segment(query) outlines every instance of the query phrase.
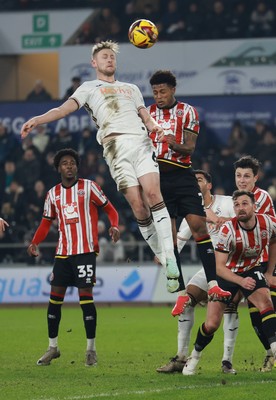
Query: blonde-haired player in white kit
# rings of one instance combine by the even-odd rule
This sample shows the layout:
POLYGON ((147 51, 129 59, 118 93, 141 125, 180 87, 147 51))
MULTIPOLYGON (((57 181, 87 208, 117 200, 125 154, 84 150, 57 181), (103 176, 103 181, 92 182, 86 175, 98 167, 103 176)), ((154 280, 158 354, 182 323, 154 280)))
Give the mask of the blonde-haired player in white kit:
POLYGON ((163 130, 148 113, 141 93, 137 86, 129 83, 120 82, 115 79, 116 63, 116 55, 118 51, 117 43, 110 41, 104 41, 93 46, 92 51, 91 65, 96 71, 96 80, 84 82, 73 94, 70 98, 60 106, 52 109, 44 114, 33 117, 22 126, 21 135, 23 139, 38 125, 48 123, 60 119, 84 106, 98 127, 97 140, 104 148, 103 155, 110 169, 111 174, 117 185, 118 190, 122 192, 130 205, 137 220, 140 232, 162 264, 166 269, 168 291, 173 292, 177 290, 179 286, 178 280, 179 272, 175 259, 170 217, 162 197, 160 189, 158 164, 155 159, 154 147, 148 135, 148 130, 157 132, 161 142, 164 135, 163 130))
MULTIPOLYGON (((194 307, 201 302, 206 302, 207 298, 208 286, 205 273, 202 267, 189 281, 186 288, 186 294, 190 297, 189 306, 184 309, 178 316, 178 348, 177 355, 170 360, 167 364, 157 369, 157 372, 169 373, 182 371, 189 353, 189 348, 191 331, 194 324, 194 307)), ((235 216, 233 205, 232 197, 223 195, 211 195, 212 183, 212 179, 210 174, 202 170, 194 170, 202 194, 207 220, 207 227, 214 246, 216 245, 218 235, 218 231, 217 227, 227 220, 235 216)), ((232 360, 236 338, 237 336, 239 323, 236 304, 231 303, 224 315, 224 352, 222 360, 222 371, 225 373, 235 374, 236 372, 232 366, 232 360)), ((192 233, 186 220, 184 218, 178 230, 177 241, 179 254, 186 243, 191 237, 192 233)))

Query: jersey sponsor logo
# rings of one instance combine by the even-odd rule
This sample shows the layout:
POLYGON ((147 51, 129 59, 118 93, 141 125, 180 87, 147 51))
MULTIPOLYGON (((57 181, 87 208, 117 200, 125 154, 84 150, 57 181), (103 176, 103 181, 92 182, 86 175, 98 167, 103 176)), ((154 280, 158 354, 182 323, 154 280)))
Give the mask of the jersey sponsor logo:
POLYGON ((73 202, 68 204, 62 205, 62 208, 65 219, 65 223, 67 224, 71 224, 79 222, 79 218, 77 210, 78 210, 77 206, 77 202, 73 202))
POLYGON ((246 257, 250 257, 250 258, 255 256, 258 255, 259 255, 261 247, 259 246, 261 245, 257 245, 255 246, 250 248, 246 248, 244 252, 244 256, 246 257))
POLYGON ((266 231, 261 231, 261 238, 263 238, 263 239, 268 237, 268 232, 266 231))

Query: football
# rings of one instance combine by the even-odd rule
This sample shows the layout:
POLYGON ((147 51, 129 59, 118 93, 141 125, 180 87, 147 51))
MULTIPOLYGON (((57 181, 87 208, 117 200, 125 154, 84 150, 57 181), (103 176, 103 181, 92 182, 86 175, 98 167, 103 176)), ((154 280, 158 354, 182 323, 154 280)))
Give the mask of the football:
POLYGON ((155 24, 152 22, 148 20, 144 19, 140 19, 133 22, 129 29, 128 35, 129 39, 130 42, 135 46, 139 48, 144 49, 152 47, 157 41, 158 37, 158 30, 155 24))

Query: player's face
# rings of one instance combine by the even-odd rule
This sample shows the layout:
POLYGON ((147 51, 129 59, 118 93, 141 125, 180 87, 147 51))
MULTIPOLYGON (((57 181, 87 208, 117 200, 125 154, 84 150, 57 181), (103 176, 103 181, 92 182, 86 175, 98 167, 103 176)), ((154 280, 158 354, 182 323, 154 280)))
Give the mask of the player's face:
POLYGON ((235 201, 234 199, 234 210, 238 221, 243 222, 247 222, 251 219, 255 217, 255 206, 249 196, 245 195, 241 195, 243 196, 239 196, 235 201))
POLYGON ((116 70, 116 56, 114 52, 112 50, 108 49, 103 49, 98 52, 94 57, 92 61, 92 65, 96 70, 98 75, 103 76, 109 77, 113 76, 116 70))
POLYGON ((61 174, 62 180, 73 180, 76 178, 78 169, 77 166, 75 159, 71 156, 69 155, 65 155, 67 156, 62 157, 59 164, 59 173, 61 174))
POLYGON ((253 172, 251 168, 237 168, 235 172, 235 180, 237 188, 240 190, 252 191, 258 178, 258 176, 254 176, 253 172))
POLYGON ((200 174, 196 174, 196 178, 201 191, 203 195, 203 196, 211 189, 210 185, 205 178, 204 175, 200 174))
POLYGON ((154 99, 158 107, 162 109, 172 107, 176 100, 175 99, 175 88, 170 86, 166 84, 160 84, 156 85, 152 85, 152 90, 154 99))

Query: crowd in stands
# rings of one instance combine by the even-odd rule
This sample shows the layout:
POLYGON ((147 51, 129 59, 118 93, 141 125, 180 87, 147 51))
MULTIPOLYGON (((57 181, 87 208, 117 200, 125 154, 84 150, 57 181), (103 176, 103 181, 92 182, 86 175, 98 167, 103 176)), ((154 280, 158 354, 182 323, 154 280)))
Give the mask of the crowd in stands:
MULTIPOLYGON (((120 215, 121 241, 129 243, 126 251, 119 245, 102 253, 102 260, 109 261, 114 257, 118 260, 137 259, 138 249, 135 243, 142 240, 132 213, 123 196, 118 192, 102 155, 102 150, 95 138, 95 131, 89 127, 74 135, 63 125, 57 134, 50 132, 48 126, 40 126, 36 128, 35 134, 29 135, 22 143, 17 135, 7 131, 6 127, 0 122, 0 215, 9 222, 10 227, 0 234, 0 243, 28 243, 41 220, 44 201, 47 190, 59 182, 60 177, 53 165, 53 159, 55 152, 63 148, 71 147, 78 151, 82 159, 79 173, 80 177, 91 179, 98 183, 118 210, 120 215)), ((221 143, 214 133, 207 130, 203 123, 193 158, 193 168, 201 168, 211 173, 213 177, 214 193, 231 194, 235 188, 233 164, 242 154, 250 154, 256 157, 261 161, 263 166, 258 183, 259 186, 269 191, 276 204, 276 139, 275 126, 271 126, 261 121, 257 121, 254 128, 243 126, 237 120, 233 125, 227 143, 221 143)), ((29 261, 24 245, 21 251, 12 249, 0 250, 0 261, 7 261, 7 257, 17 261, 29 261)), ((108 231, 108 222, 105 218, 105 214, 101 212, 99 225, 100 237, 100 243, 104 246, 109 242, 108 231)), ((53 256, 53 248, 42 250, 44 262, 50 262, 53 256)), ((57 232, 54 224, 47 238, 47 242, 57 242, 57 232)), ((145 256, 149 259, 153 258, 150 250, 146 249, 145 256)))
POLYGON ((118 1, 84 0, 2 0, 0 4, 0 11, 17 10, 29 10, 90 8, 95 10, 90 17, 79 29, 69 44, 89 44, 108 39, 126 43, 128 39, 128 29, 132 22, 143 17, 152 21, 159 27, 159 41, 222 39, 265 37, 275 36, 276 30, 275 18, 276 12, 276 2, 272 0, 170 0, 122 0, 118 1))

